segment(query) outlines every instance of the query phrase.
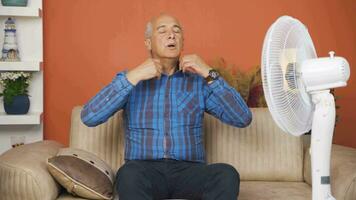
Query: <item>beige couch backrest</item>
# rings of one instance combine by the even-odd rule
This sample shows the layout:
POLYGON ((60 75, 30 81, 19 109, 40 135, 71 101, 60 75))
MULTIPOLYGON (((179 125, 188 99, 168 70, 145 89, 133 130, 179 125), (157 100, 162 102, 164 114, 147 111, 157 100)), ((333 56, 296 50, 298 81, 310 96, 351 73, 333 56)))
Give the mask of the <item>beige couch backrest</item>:
MULTIPOLYGON (((233 127, 225 124, 210 115, 206 114, 204 118, 204 126, 207 160, 210 163, 222 162, 231 164, 238 169, 242 180, 295 181, 303 181, 303 145, 302 138, 283 133, 275 124, 267 108, 252 108, 253 116, 253 120, 250 126, 242 129, 233 127)), ((89 128, 82 123, 80 117, 81 106, 76 106, 72 112, 70 143, 71 147, 83 149, 92 152, 97 155, 109 164, 115 173, 124 161, 124 128, 122 115, 123 111, 118 112, 105 123, 93 128, 89 128)))

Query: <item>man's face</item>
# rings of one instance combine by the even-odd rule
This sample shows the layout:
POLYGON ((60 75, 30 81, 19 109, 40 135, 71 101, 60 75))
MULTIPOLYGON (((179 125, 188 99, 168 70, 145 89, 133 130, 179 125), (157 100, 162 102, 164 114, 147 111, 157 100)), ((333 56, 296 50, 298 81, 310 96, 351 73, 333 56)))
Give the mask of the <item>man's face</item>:
POLYGON ((152 51, 152 56, 155 58, 179 58, 183 45, 183 36, 182 29, 178 21, 174 18, 170 16, 166 15, 161 15, 152 22, 153 29, 151 38, 146 40, 147 47, 152 51), (147 45, 147 40, 149 40, 149 44, 147 45))

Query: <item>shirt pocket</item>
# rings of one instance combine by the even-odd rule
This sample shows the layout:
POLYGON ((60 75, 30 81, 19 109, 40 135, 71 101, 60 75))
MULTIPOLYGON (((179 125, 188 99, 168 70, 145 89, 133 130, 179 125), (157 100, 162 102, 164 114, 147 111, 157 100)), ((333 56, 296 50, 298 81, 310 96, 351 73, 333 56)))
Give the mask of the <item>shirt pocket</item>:
POLYGON ((199 102, 199 98, 198 93, 194 92, 179 91, 176 95, 176 104, 178 112, 181 115, 188 115, 197 114, 200 110, 199 102))

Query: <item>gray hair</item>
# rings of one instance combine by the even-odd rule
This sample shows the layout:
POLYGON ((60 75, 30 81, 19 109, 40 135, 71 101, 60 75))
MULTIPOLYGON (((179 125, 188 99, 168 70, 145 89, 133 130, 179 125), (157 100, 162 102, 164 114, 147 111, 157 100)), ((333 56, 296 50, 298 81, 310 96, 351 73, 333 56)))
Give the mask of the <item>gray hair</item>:
POLYGON ((152 21, 149 21, 146 25, 145 35, 145 39, 147 39, 151 38, 151 37, 153 33, 153 28, 152 21))

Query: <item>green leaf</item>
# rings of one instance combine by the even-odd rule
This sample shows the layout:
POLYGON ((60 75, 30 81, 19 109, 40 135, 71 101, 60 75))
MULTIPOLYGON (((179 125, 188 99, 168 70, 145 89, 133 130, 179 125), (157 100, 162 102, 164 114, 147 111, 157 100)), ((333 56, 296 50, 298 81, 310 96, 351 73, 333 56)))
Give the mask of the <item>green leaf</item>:
POLYGON ((28 78, 26 78, 22 76, 21 75, 18 79, 14 80, 7 79, 3 80, 3 87, 4 89, 2 93, 0 93, 4 98, 4 103, 6 104, 10 104, 13 102, 13 98, 16 96, 21 95, 28 95, 28 90, 26 89, 30 86, 26 82, 31 76, 28 78))

